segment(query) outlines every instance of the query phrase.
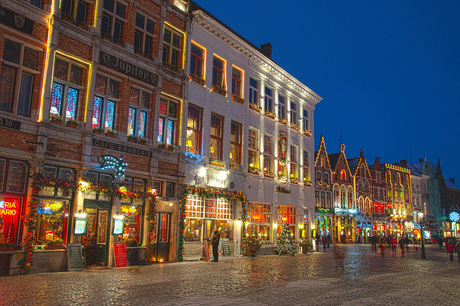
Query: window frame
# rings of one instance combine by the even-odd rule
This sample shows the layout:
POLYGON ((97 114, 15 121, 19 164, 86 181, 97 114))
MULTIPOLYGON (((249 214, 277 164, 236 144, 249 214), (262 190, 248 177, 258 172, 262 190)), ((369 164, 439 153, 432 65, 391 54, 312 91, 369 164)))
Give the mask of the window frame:
POLYGON ((298 171, 298 147, 294 145, 291 145, 290 148, 290 178, 293 179, 298 179, 299 176, 298 171), (293 172, 294 170, 294 174, 293 172))
POLYGON ((260 84, 259 80, 256 79, 252 77, 250 77, 249 82, 249 103, 252 103, 258 106, 259 106, 260 102, 259 95, 259 88, 260 84), (253 86, 252 81, 255 82, 256 87, 253 86))
POLYGON ((120 82, 105 75, 101 74, 96 74, 96 82, 99 77, 105 78, 105 88, 104 93, 95 91, 94 96, 93 102, 94 103, 97 97, 101 99, 101 109, 98 120, 97 125, 94 122, 95 117, 94 108, 94 104, 93 103, 92 129, 98 128, 106 132, 115 130, 116 122, 117 104, 119 104, 121 100, 119 97, 120 82), (108 108, 110 103, 113 103, 113 117, 109 126, 107 126, 108 108), (116 87, 116 93, 111 90, 116 87), (117 86, 111 86, 112 84, 117 84, 117 86))
POLYGON ((274 136, 268 134, 264 134, 264 139, 263 146, 264 144, 263 157, 263 169, 264 173, 271 173, 275 174, 274 171, 274 136), (269 147, 269 151, 267 148, 267 143, 269 147), (268 163, 268 168, 267 166, 268 163))
POLYGON ((286 112, 286 97, 280 94, 278 94, 278 115, 279 119, 287 119, 286 112), (281 102, 282 101, 284 102, 281 102))
POLYGON ((230 162, 231 164, 242 165, 242 152, 243 144, 242 146, 243 128, 243 124, 235 121, 231 119, 231 125, 230 146, 230 153, 231 157, 230 158, 230 162), (236 157, 232 155, 232 152, 236 153, 236 157))
POLYGON ((273 112, 273 89, 265 85, 264 90, 264 110, 266 111, 273 112), (269 93, 266 92, 269 91, 269 93))
POLYGON ((182 69, 182 61, 181 57, 182 53, 182 49, 181 45, 183 44, 183 34, 178 32, 169 26, 165 26, 163 33, 163 50, 162 63, 168 65, 174 69, 182 69), (170 39, 169 41, 166 41, 166 34, 165 36, 166 31, 171 32, 170 39), (174 45, 174 40, 177 36, 179 42, 178 46, 174 45), (172 62, 175 58, 176 63, 172 62))
POLYGON ((202 137, 203 109, 193 104, 189 104, 188 107, 187 126, 186 147, 186 151, 199 155, 203 154, 202 153, 202 137), (193 134, 195 137, 195 152, 189 151, 189 147, 193 147, 193 144, 189 146, 187 143, 189 140, 193 143, 193 134), (198 117, 195 116, 191 117, 191 108, 195 109, 195 113, 199 113, 198 117), (193 121, 193 127, 190 126, 188 122, 193 121))
POLYGON ((206 70, 206 48, 205 48, 193 41, 191 42, 190 55, 191 59, 190 60, 190 75, 193 75, 199 78, 204 80, 205 78, 204 73, 206 70), (198 54, 194 53, 193 47, 200 49, 203 53, 202 57, 198 54), (201 72, 200 70, 198 74, 198 63, 201 62, 201 72), (192 71, 192 67, 194 67, 193 72, 192 71))
POLYGON ((310 111, 305 108, 303 108, 303 114, 302 119, 303 127, 303 131, 309 131, 309 117, 310 111))
POLYGON ((131 87, 130 94, 128 117, 127 135, 137 138, 143 138, 143 139, 147 138, 148 118, 149 118, 151 93, 137 88, 135 87, 131 87), (137 90, 139 94, 138 95, 138 99, 137 104, 132 104, 132 98, 131 94, 133 90, 137 90), (131 109, 135 110, 135 115, 133 119, 133 124, 134 126, 132 135, 130 132, 130 123, 131 109), (141 129, 141 114, 145 114, 144 124, 143 129, 141 129), (146 95, 148 95, 147 106, 145 99, 146 95))
POLYGON ((173 99, 162 96, 160 100, 160 106, 166 102, 166 114, 162 114, 159 111, 158 119, 159 117, 158 124, 158 132, 157 141, 168 146, 177 146, 178 140, 179 126, 179 120, 180 106, 180 102, 173 99), (173 117, 171 114, 171 105, 174 104, 175 108, 175 114, 173 117), (173 131, 170 130, 169 125, 170 122, 173 122, 173 131), (164 125, 160 128, 160 125, 164 125))
POLYGON ((128 6, 122 2, 118 0, 113 0, 113 7, 112 11, 108 10, 105 6, 105 0, 104 0, 102 4, 102 14, 101 35, 109 38, 113 42, 119 42, 124 43, 123 37, 125 33, 125 24, 127 23, 126 14, 128 6), (109 18, 108 31, 104 31, 104 18, 109 18), (115 33, 117 25, 121 25, 120 30, 119 37, 116 37, 115 33), (119 7, 120 4, 120 8, 123 7, 124 16, 120 16, 118 11, 119 7))
POLYGON ((215 160, 222 161, 223 159, 223 154, 222 150, 223 146, 224 122, 224 117, 219 115, 215 113, 211 113, 211 121, 210 144, 210 148, 209 152, 211 160, 215 160), (216 119, 219 119, 220 125, 216 124, 216 119), (215 142, 215 147, 213 147, 212 140, 216 141, 215 142), (213 134, 213 128, 217 132, 213 134), (211 146, 215 149, 211 152, 211 146), (213 117, 217 118, 213 120, 213 117))
POLYGON ((88 14, 89 4, 87 1, 77 0, 62 0, 61 5, 61 16, 65 18, 66 17, 72 19, 73 22, 78 25, 82 24, 83 25, 87 25, 88 23, 88 14), (80 13, 81 13, 79 4, 83 4, 85 6, 84 19, 83 21, 79 20, 80 13), (69 10, 68 12, 64 11, 65 6, 69 4, 69 10))
POLYGON ((155 37, 155 27, 156 21, 151 18, 137 11, 136 14, 135 24, 134 43, 134 51, 141 54, 146 57, 152 57, 153 46, 153 42, 155 37), (143 24, 143 28, 139 27, 137 21, 139 16, 144 17, 143 24), (152 33, 147 30, 149 21, 153 24, 152 33), (139 47, 136 43, 136 35, 140 35, 139 40, 140 38, 140 43, 139 47), (150 38, 150 44, 147 43, 150 38))
POLYGON ((309 151, 305 150, 303 150, 303 165, 302 163, 303 171, 303 178, 304 182, 310 181, 309 179, 310 177, 309 169, 310 171, 309 162, 310 158, 309 153, 309 151))
POLYGON ((232 65, 232 97, 235 96, 239 98, 243 98, 244 94, 244 82, 243 84, 244 76, 244 71, 236 66, 232 65), (239 77, 234 73, 239 71, 240 75, 239 77))
POLYGON ((225 90, 226 88, 226 61, 218 55, 214 54, 213 57, 213 67, 212 84, 213 88, 215 86, 219 89, 225 90), (222 68, 217 66, 216 65, 216 61, 220 61, 222 64, 222 68))
POLYGON ((250 167, 254 167, 258 169, 259 169, 260 159, 260 148, 259 150, 260 145, 259 130, 251 127, 249 128, 248 137, 248 166, 250 167), (253 156, 254 160, 251 164, 251 159, 253 156))
POLYGON ((291 100, 290 103, 290 123, 293 124, 298 124, 297 111, 298 103, 293 100, 291 100))

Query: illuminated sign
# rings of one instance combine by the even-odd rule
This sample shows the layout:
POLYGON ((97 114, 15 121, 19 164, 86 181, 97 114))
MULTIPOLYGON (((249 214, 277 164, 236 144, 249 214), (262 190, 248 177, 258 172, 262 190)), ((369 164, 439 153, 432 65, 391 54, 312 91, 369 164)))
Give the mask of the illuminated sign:
POLYGON ((337 208, 336 206, 335 211, 335 213, 338 214, 350 214, 350 215, 358 213, 356 209, 349 209, 337 208))
POLYGON ((123 234, 124 228, 124 221, 119 219, 114 219, 114 222, 113 235, 119 235, 123 234))
POLYGON ((0 201, 0 215, 4 215, 15 216, 18 212, 18 205, 16 202, 12 201, 0 201))
POLYGON ((456 222, 460 220, 460 216, 458 212, 451 212, 449 215, 449 219, 454 222, 456 222))
POLYGON ((206 183, 208 186, 212 186, 221 188, 225 188, 227 185, 227 172, 225 171, 219 171, 208 168, 206 171, 206 183))

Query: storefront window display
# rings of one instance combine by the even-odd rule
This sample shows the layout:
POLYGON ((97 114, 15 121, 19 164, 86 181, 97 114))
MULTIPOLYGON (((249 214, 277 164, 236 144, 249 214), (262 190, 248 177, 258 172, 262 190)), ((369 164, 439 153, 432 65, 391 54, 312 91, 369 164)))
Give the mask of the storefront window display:
POLYGON ((37 236, 39 243, 52 244, 61 244, 67 241, 67 234, 69 200, 47 199, 41 199, 38 210, 38 231, 37 236))
POLYGON ((22 198, 18 197, 12 197, 0 196, 0 244, 4 243, 15 244, 16 242, 18 226, 20 221, 19 216, 21 215, 22 207, 22 198))
POLYGON ((293 239, 296 239, 296 232, 295 227, 297 223, 297 208, 295 207, 284 205, 279 205, 278 207, 277 222, 278 225, 277 230, 277 237, 279 237, 283 229, 284 225, 286 222, 289 224, 291 233, 293 239))
POLYGON ((271 206, 270 204, 249 202, 247 206, 247 214, 249 223, 247 229, 248 234, 255 231, 259 234, 259 239, 265 242, 270 242, 270 214, 271 206))
MULTIPOLYGON (((124 229, 123 234, 119 236, 120 241, 126 242, 128 247, 133 247, 138 246, 142 240, 141 233, 142 223, 143 207, 144 201, 141 199, 132 199, 129 197, 122 198, 121 209, 120 211, 124 218, 124 229)), ((145 181, 141 179, 137 179, 129 177, 126 177, 124 183, 124 188, 137 192, 145 192, 145 181)))

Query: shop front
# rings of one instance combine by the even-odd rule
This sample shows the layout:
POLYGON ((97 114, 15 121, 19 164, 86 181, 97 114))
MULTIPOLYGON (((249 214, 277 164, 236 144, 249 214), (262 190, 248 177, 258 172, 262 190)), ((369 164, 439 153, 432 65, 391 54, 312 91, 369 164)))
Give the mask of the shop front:
POLYGON ((315 208, 315 228, 317 232, 320 236, 325 235, 327 236, 330 235, 332 239, 331 244, 335 241, 335 234, 333 230, 333 214, 331 210, 330 209, 320 208, 315 208))
POLYGON ((334 213, 334 229, 336 240, 341 243, 351 243, 356 241, 356 230, 357 226, 356 217, 357 210, 353 209, 335 208, 334 213))

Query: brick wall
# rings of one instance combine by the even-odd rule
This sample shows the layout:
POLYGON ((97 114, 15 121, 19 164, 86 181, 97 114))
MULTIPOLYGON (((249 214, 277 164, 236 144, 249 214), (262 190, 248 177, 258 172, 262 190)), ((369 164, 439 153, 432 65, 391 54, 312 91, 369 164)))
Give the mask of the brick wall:
POLYGON ((162 175, 169 175, 174 176, 178 175, 178 164, 159 160, 158 163, 158 173, 162 175))

